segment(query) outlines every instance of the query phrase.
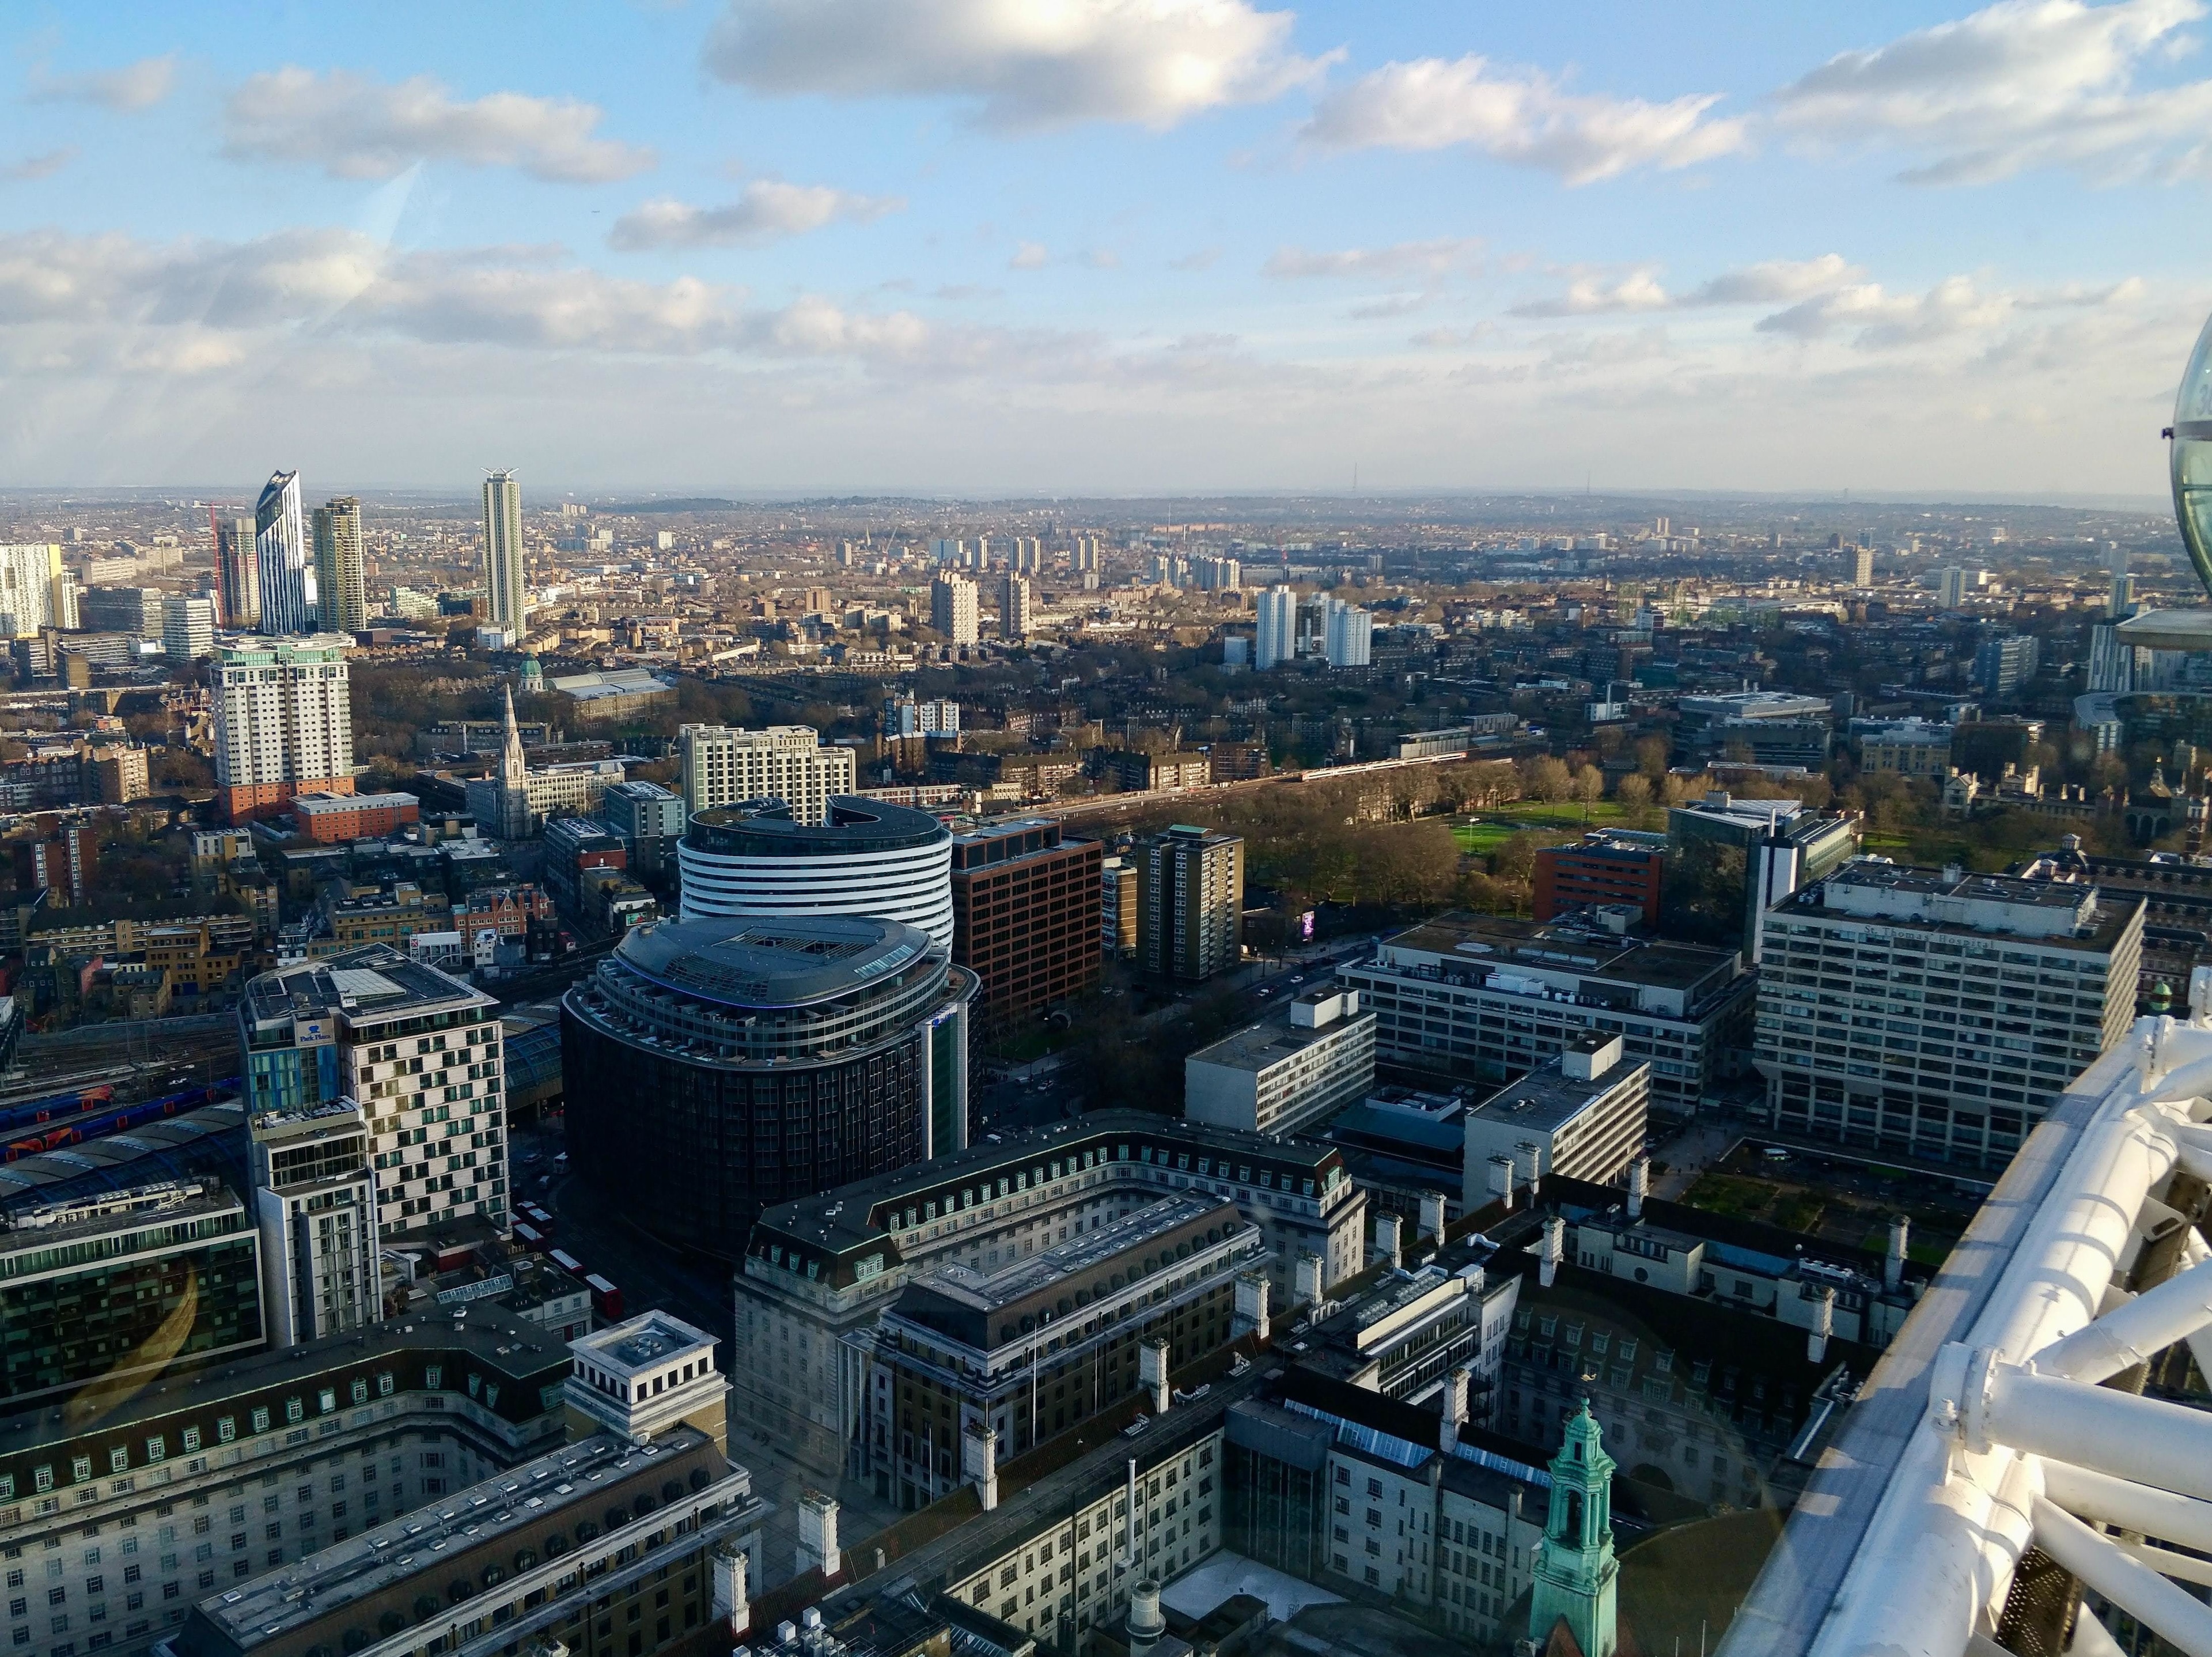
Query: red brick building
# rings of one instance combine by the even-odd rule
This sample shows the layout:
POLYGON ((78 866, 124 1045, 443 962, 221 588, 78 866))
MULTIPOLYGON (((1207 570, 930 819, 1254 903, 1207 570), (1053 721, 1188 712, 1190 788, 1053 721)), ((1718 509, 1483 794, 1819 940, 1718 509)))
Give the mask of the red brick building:
POLYGON ((555 913, 552 900, 544 891, 532 884, 480 887, 469 894, 453 908, 452 925, 465 940, 472 940, 477 932, 489 928, 504 937, 526 938, 533 923, 550 923, 555 913))
POLYGON ((951 880, 955 928, 953 961, 976 972, 982 983, 979 1002, 984 1022, 999 1025, 1094 990, 1099 979, 1103 847, 1097 841, 1063 838, 1057 821, 1026 817, 957 832, 953 839, 951 880))
POLYGON ((1664 856, 1661 847, 1607 831, 1595 831, 1586 834, 1583 844, 1541 849, 1534 854, 1532 904, 1537 921, 1552 921, 1565 911, 1594 905, 1629 905, 1639 910, 1645 925, 1657 923, 1664 856))
POLYGON ((369 794, 315 793, 295 795, 290 804, 295 822, 308 838, 321 844, 339 844, 366 838, 382 838, 405 825, 420 821, 420 801, 415 795, 400 793, 369 794))

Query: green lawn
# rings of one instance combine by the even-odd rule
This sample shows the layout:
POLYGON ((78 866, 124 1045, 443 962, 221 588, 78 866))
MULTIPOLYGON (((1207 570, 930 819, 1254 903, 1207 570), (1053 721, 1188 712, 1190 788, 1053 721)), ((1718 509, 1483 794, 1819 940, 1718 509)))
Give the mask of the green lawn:
POLYGON ((1454 838, 1463 853, 1488 856, 1520 832, 1510 825, 1493 822, 1455 824, 1453 828, 1454 838))
POLYGON ((1484 814, 1487 817, 1516 821, 1535 826, 1567 830, 1616 824, 1626 814, 1618 801, 1601 800, 1586 807, 1578 801, 1552 803, 1531 801, 1521 801, 1484 814))

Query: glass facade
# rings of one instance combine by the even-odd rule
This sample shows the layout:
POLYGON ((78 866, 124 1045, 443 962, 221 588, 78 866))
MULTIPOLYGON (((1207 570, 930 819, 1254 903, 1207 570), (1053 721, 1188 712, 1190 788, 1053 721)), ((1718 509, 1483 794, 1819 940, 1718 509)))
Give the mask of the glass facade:
POLYGON ((258 1345, 263 1336, 257 1234, 234 1205, 222 1212, 164 1220, 0 1254, 0 1398, 14 1403, 78 1388, 97 1380, 258 1345))
POLYGON ((2201 582, 2212 594, 2212 319, 2208 319, 2181 379, 2174 413, 2171 460, 2172 492, 2181 537, 2201 582))

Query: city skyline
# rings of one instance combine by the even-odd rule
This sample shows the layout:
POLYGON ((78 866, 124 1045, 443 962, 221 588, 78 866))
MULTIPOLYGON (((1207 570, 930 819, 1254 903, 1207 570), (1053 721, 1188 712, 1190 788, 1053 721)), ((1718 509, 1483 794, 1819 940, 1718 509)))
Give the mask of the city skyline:
POLYGON ((100 38, 47 18, 15 33, 20 94, 0 119, 0 181, 16 228, 0 261, 0 349, 21 399, 0 459, 21 486, 183 483, 290 469, 351 489, 458 485, 492 459, 562 487, 975 494, 1547 489, 2146 496, 2159 493, 2175 365, 2210 302, 2194 225, 2207 72, 2193 0, 1870 7, 1826 17, 1710 4, 1660 30, 1642 13, 1464 16, 1442 7, 1074 5, 1024 28, 979 0, 933 0, 902 28, 876 0, 794 7, 738 3, 584 11, 555 31, 516 29, 508 13, 244 22, 216 9, 123 20, 100 38))

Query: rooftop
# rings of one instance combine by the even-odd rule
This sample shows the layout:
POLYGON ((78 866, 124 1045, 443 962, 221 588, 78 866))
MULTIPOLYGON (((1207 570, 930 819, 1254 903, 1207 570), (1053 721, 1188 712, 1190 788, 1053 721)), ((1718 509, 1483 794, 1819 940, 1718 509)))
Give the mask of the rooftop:
POLYGON ((851 795, 830 796, 827 822, 815 825, 797 821, 783 800, 770 798, 696 812, 691 816, 688 838, 702 849, 735 855, 769 857, 849 855, 853 853, 915 849, 951 841, 951 832, 934 815, 908 807, 851 795))
MULTIPOLYGON (((1282 1003, 1275 1014, 1264 1021, 1237 1032, 1189 1055, 1188 1062, 1213 1065, 1230 1069, 1257 1072, 1289 1060, 1310 1046, 1334 1039, 1358 1026, 1363 1019, 1372 1021, 1374 1014, 1364 1011, 1313 1027, 1291 1023, 1288 1003, 1282 1003)), ((1315 1006, 1341 991, 1332 989, 1308 992, 1298 999, 1315 1006)))
POLYGON ((453 1005, 492 1007, 494 999, 383 944, 373 944, 340 953, 321 961, 298 964, 256 976, 247 985, 240 1016, 250 1031, 335 1015, 375 1017, 453 1005))
POLYGON ((1470 972, 1523 967, 1579 974, 1626 984, 1677 990, 1691 989, 1717 972, 1733 977, 1738 952, 1692 944, 1638 939, 1583 928, 1565 920, 1547 922, 1462 912, 1438 917, 1386 939, 1381 947, 1390 953, 1428 955, 1470 972))
POLYGON ((927 934, 897 921, 872 917, 826 916, 812 917, 717 917, 653 922, 634 927, 616 952, 623 963, 649 980, 688 996, 737 1007, 788 1007, 829 1000, 858 991, 928 955, 934 945, 927 934))
POLYGON ((1182 1193, 1155 1201, 1099 1228, 987 1273, 956 1261, 934 1269, 920 1280, 918 1285, 980 1310, 992 1313, 1045 1290, 1068 1276, 1142 1247, 1192 1221, 1217 1214, 1228 1205, 1211 1194, 1182 1193))
POLYGON ((1648 1069, 1648 1063, 1621 1062, 1592 1081, 1565 1075, 1559 1057, 1553 1057, 1518 1079, 1506 1084, 1488 1099, 1468 1107, 1466 1123, 1509 1126, 1524 1131, 1551 1133, 1562 1127, 1597 1100, 1615 1091, 1638 1070, 1648 1069))
POLYGON ((216 1180, 162 1180, 94 1197, 27 1207, 0 1219, 0 1258, 27 1250, 45 1250, 100 1235, 154 1224, 167 1225, 225 1214, 242 1214, 240 1200, 216 1180))

